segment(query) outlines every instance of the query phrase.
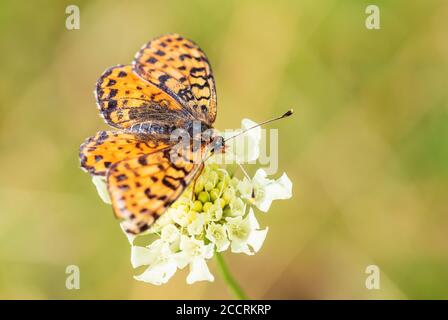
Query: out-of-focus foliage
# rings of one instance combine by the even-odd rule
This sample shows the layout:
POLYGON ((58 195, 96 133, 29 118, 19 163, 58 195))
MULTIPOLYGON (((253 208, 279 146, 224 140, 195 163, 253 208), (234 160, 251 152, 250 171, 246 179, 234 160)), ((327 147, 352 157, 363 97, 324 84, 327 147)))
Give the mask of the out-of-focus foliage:
POLYGON ((153 37, 168 32, 177 32, 199 43, 211 60, 217 82, 219 109, 216 125, 220 129, 238 127, 243 116, 260 121, 294 106, 295 116, 272 126, 279 128, 280 172, 286 171, 294 184, 293 199, 274 204, 269 214, 260 218, 260 224, 269 226, 270 230, 263 249, 254 257, 229 255, 229 264, 250 296, 258 298, 448 298, 448 218, 446 194, 448 189, 448 111, 447 107, 448 41, 448 2, 443 0, 421 1, 375 1, 381 11, 381 30, 367 30, 364 25, 366 6, 373 1, 304 0, 250 1, 76 1, 81 11, 81 29, 70 31, 65 28, 65 7, 74 1, 37 1, 32 3, 21 1, 0 1, 0 37, 1 41, 0 78, 0 298, 108 298, 165 299, 174 298, 221 299, 229 297, 222 280, 187 286, 184 274, 175 276, 167 285, 156 287, 135 281, 129 259, 129 246, 108 206, 100 200, 88 176, 78 168, 77 150, 82 140, 107 126, 99 118, 92 92, 94 82, 104 69, 114 64, 129 63, 140 46, 153 37), (365 268, 372 263, 381 268, 381 290, 371 292, 365 288, 365 268), (81 290, 65 289, 65 267, 71 264, 79 265, 81 272, 81 290))

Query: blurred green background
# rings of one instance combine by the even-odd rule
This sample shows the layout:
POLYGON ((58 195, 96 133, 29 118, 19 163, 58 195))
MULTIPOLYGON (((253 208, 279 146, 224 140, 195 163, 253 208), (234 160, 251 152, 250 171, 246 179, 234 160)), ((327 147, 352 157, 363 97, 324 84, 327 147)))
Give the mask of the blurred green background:
MULTIPOLYGON (((218 276, 215 283, 185 284, 186 271, 179 271, 167 285, 157 287, 135 281, 129 259, 130 248, 108 206, 101 202, 87 174, 78 168, 78 147, 85 138, 107 127, 99 117, 92 92, 96 79, 108 66, 129 62, 143 43, 160 34, 176 32, 196 41, 207 54, 212 64, 217 84, 219 108, 216 128, 235 128, 245 116, 258 122, 294 106, 295 117, 276 123, 280 139, 279 174, 285 170, 293 181, 293 199, 275 203, 268 214, 259 216, 261 224, 270 228, 264 248, 254 256, 227 254, 229 266, 252 298, 367 299, 448 298, 448 113, 447 104, 448 46, 448 1, 313 0, 239 1, 22 1, 0 1, 1 58, 0 63, 0 298, 105 299, 131 298, 136 299, 226 299, 231 297, 218 276), (79 5, 81 13, 81 29, 69 31, 65 27, 65 7, 71 4, 79 5), (65 289, 65 267, 71 264, 79 265, 81 272, 81 290, 65 289), (368 4, 377 4, 381 11, 381 30, 367 30, 365 9, 368 4), (365 268, 373 263, 381 269, 381 290, 367 290, 365 268)), ((212 261, 211 270, 217 275, 212 261)))

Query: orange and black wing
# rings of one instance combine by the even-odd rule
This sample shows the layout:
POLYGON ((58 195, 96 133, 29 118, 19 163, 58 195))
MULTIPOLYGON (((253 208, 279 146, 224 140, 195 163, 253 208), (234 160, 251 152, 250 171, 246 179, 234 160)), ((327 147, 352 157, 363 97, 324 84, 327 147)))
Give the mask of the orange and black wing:
POLYGON ((182 105, 186 107, 190 113, 194 115, 195 119, 200 120, 210 125, 215 121, 217 109, 217 101, 215 83, 210 65, 206 56, 202 50, 194 43, 176 34, 169 34, 154 39, 147 44, 137 53, 133 63, 135 72, 144 79, 150 83, 155 85, 178 101, 182 105))
POLYGON ((114 211, 117 217, 124 220, 123 224, 126 231, 133 234, 137 234, 146 230, 159 217, 163 214, 166 210, 182 193, 189 184, 199 175, 202 164, 182 156, 174 158, 170 149, 165 149, 134 158, 121 161, 111 166, 107 176, 108 188, 114 211))
POLYGON ((150 123, 165 124, 182 127, 184 122, 189 119, 194 119, 194 115, 169 94, 153 84, 140 78, 133 70, 132 65, 119 65, 107 69, 98 80, 95 92, 98 106, 102 116, 108 124, 114 127, 122 129, 128 129, 137 124, 142 123, 150 123))
POLYGON ((81 167, 87 171, 92 175, 98 175, 105 176, 107 171, 111 165, 122 160, 135 157, 144 154, 148 154, 169 147, 169 145, 165 142, 154 140, 151 136, 126 133, 115 131, 101 131, 89 138, 81 145, 79 153, 81 167))

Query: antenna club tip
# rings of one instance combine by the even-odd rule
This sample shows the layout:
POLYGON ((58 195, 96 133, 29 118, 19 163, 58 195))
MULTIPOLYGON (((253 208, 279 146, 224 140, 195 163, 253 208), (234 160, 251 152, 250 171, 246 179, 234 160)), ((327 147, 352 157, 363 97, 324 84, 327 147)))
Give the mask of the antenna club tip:
POLYGON ((282 117, 287 117, 292 115, 294 111, 292 110, 294 109, 291 109, 287 111, 282 117))

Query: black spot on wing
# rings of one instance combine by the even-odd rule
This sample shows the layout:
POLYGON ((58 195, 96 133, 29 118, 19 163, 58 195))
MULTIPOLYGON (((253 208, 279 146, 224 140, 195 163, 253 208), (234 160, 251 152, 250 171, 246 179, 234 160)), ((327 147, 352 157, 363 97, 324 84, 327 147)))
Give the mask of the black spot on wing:
POLYGON ((141 166, 146 166, 147 164, 147 156, 145 155, 143 155, 139 157, 138 160, 139 164, 143 165, 141 166))
POLYGON ((118 91, 117 89, 111 89, 109 94, 108 99, 115 97, 117 95, 118 91))
POLYGON ((146 62, 151 64, 155 64, 158 60, 156 58, 152 57, 151 57, 147 59, 146 62))
POLYGON ((174 179, 174 178, 169 176, 165 176, 162 180, 163 185, 164 185, 170 189, 174 191, 178 188, 172 183, 172 182, 168 180, 169 178, 174 179))
POLYGON ((148 199, 152 199, 156 198, 156 195, 152 194, 151 195, 151 191, 150 188, 146 188, 144 191, 145 194, 148 199))

